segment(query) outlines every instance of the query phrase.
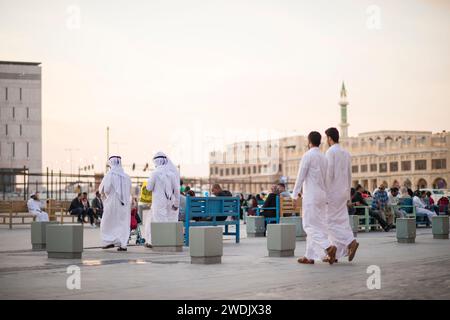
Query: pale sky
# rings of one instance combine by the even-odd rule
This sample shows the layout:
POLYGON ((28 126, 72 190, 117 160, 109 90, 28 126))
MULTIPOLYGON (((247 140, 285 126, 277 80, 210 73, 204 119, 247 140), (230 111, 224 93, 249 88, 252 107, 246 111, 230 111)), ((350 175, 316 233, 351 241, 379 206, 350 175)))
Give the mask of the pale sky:
POLYGON ((349 135, 376 130, 449 130, 450 108, 450 0, 339 0, 270 0, 164 0, 126 1, 0 0, 0 60, 43 62, 43 147, 44 165, 70 172, 68 147, 73 149, 73 168, 94 163, 97 169, 103 166, 106 155, 106 125, 111 127, 111 153, 120 153, 126 166, 135 163, 139 169, 159 150, 166 151, 181 168, 182 175, 208 175, 207 152, 228 142, 270 137, 292 133, 306 134, 312 130, 322 131, 339 123, 339 91, 343 79, 348 91, 349 135))

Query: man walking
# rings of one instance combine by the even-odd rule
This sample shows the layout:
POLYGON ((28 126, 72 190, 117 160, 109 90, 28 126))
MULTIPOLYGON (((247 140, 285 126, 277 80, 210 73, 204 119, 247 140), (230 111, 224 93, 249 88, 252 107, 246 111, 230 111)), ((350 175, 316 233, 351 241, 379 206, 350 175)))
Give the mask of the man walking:
POLYGON ((351 157, 349 153, 340 147, 339 142, 339 131, 335 128, 329 128, 326 132, 328 145, 330 146, 326 153, 327 165, 326 178, 326 182, 328 197, 328 204, 326 218, 330 241, 337 247, 336 259, 348 255, 349 261, 352 261, 359 245, 354 238, 352 230, 350 226, 347 205, 348 201, 351 201, 350 197, 351 181, 351 157))
POLYGON ((311 132, 308 136, 308 143, 309 151, 306 152, 301 161, 297 179, 293 191, 293 197, 295 201, 302 192, 303 202, 303 227, 307 235, 306 242, 306 251, 304 256, 298 259, 298 262, 304 264, 314 264, 315 260, 325 260, 332 264, 335 262, 335 257, 337 249, 336 246, 332 245, 328 238, 326 220, 326 192, 325 179, 327 167, 327 163, 325 157, 318 148, 321 142, 321 135, 317 132, 311 132))

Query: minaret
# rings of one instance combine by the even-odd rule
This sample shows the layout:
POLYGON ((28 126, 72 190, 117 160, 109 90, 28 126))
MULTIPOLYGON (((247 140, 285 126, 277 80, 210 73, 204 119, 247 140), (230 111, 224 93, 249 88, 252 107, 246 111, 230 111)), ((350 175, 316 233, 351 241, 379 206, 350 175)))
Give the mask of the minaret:
POLYGON ((340 131, 340 135, 343 139, 348 137, 348 128, 349 124, 347 122, 347 107, 348 103, 347 98, 347 94, 344 83, 343 81, 340 94, 340 99, 339 104, 341 107, 341 116, 340 131))

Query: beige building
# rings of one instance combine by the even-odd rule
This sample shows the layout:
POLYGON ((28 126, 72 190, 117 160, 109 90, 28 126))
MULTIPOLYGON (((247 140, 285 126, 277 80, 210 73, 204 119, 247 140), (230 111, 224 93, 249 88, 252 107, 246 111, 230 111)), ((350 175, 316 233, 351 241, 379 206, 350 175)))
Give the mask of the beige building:
MULTIPOLYGON (((3 188, 11 188, 12 184, 22 177, 24 166, 29 173, 41 173, 42 169, 42 132, 41 109, 41 68, 40 63, 26 62, 22 62, 0 61, 0 172, 1 176, 0 183, 0 190, 4 192, 3 188)), ((31 176, 29 182, 33 183, 40 178, 31 176)))
MULTIPOLYGON (((448 166, 450 159, 450 133, 445 131, 438 133, 419 131, 381 131, 362 133, 355 137, 345 137, 348 128, 346 108, 348 104, 346 91, 343 84, 341 92, 341 132, 345 132, 340 144, 352 154, 352 171, 353 185, 360 184, 370 191, 374 190, 379 184, 384 183, 389 186, 398 185, 406 185, 412 188, 447 188, 450 177, 450 171, 448 166)), ((227 150, 222 152, 216 151, 210 154, 210 181, 222 184, 231 191, 236 192, 255 193, 268 190, 272 184, 282 181, 287 183, 289 188, 293 188, 302 156, 307 150, 307 138, 303 136, 293 136, 270 141, 237 143, 227 146, 227 150)), ((322 151, 326 151, 327 147, 324 142, 321 147, 322 151)))

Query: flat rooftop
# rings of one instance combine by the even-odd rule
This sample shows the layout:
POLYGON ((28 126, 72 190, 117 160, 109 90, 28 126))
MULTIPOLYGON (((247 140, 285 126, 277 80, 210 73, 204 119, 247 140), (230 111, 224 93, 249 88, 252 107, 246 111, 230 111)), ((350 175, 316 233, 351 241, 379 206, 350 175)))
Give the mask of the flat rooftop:
POLYGON ((11 61, 0 61, 0 65, 19 65, 36 66, 40 66, 41 64, 41 62, 29 62, 11 61))

